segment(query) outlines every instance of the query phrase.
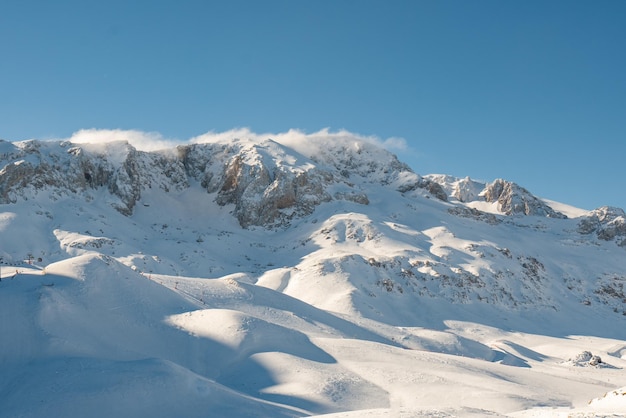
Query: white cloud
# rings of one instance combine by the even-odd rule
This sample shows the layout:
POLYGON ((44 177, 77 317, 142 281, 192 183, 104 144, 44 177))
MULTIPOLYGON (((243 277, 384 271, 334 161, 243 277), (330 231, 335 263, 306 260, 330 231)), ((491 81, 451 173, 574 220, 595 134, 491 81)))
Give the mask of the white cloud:
POLYGON ((248 128, 237 128, 222 132, 211 131, 196 137, 191 138, 189 142, 193 144, 208 143, 214 143, 227 142, 236 139, 243 139, 258 140, 262 138, 267 138, 272 136, 265 136, 254 133, 248 128))
POLYGON ((351 144, 352 143, 365 142, 379 146, 392 152, 405 151, 409 148, 403 138, 395 137, 388 138, 383 140, 375 136, 367 136, 351 132, 346 130, 332 131, 328 128, 309 134, 297 129, 290 129, 289 131, 281 133, 270 133, 258 134, 252 131, 248 128, 237 128, 223 132, 215 132, 211 131, 190 140, 191 143, 203 143, 226 142, 234 139, 249 140, 257 142, 267 139, 271 139, 281 144, 294 149, 299 152, 305 155, 311 155, 327 142, 351 144))
POLYGON ((382 142, 382 146, 390 151, 394 152, 403 151, 408 151, 408 146, 404 138, 396 137, 392 137, 387 139, 382 142))
POLYGON ((255 133, 248 128, 243 127, 221 132, 210 131, 204 134, 191 138, 186 141, 164 138, 160 133, 135 130, 83 129, 74 133, 68 140, 74 143, 83 143, 100 144, 121 141, 126 141, 139 150, 148 151, 171 148, 186 143, 192 144, 209 143, 220 143, 229 142, 235 139, 246 140, 254 142, 260 142, 267 139, 271 139, 283 145, 291 148, 304 155, 313 155, 321 148, 330 143, 335 144, 339 143, 349 146, 364 142, 384 148, 391 152, 407 152, 409 147, 403 138, 394 137, 383 139, 376 136, 368 136, 355 133, 345 130, 332 131, 328 128, 312 133, 307 133, 297 129, 291 129, 287 132, 277 133, 255 133))
POLYGON ((181 143, 180 141, 164 138, 161 134, 154 132, 146 132, 135 130, 127 130, 87 129, 83 129, 74 133, 68 140, 74 143, 85 143, 98 144, 122 141, 126 141, 139 150, 148 151, 171 148, 181 143))

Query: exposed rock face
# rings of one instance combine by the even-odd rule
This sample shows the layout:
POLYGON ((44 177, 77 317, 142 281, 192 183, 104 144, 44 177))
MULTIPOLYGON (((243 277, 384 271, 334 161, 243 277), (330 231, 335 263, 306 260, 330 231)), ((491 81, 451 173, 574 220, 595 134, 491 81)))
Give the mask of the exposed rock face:
POLYGON ((418 178, 407 165, 399 161, 396 156, 376 146, 366 143, 357 143, 353 142, 340 143, 329 147, 320 146, 310 157, 315 163, 325 167, 329 171, 335 172, 347 179, 353 179, 359 177, 367 183, 378 183, 385 185, 396 183, 403 173, 409 173, 418 178))
POLYGON ((501 220, 493 214, 480 211, 474 208, 471 208, 459 206, 448 209, 448 212, 457 216, 478 220, 494 225, 501 223, 501 220))
POLYGON ((141 195, 141 190, 155 186, 167 191, 172 190, 180 190, 188 186, 182 164, 174 158, 169 157, 165 154, 140 152, 126 142, 109 143, 104 146, 96 146, 87 144, 76 146, 68 142, 51 142, 25 141, 14 146, 11 152, 5 155, 5 165, 0 171, 0 203, 13 203, 19 198, 27 198, 44 189, 49 191, 53 197, 100 188, 105 188, 119 200, 112 205, 124 215, 130 215, 141 195))
POLYGON ((269 227, 285 225, 295 216, 304 216, 312 213, 317 205, 332 200, 344 200, 366 205, 370 200, 357 184, 369 181, 392 182, 408 173, 418 178, 406 165, 399 163, 395 157, 385 151, 388 161, 358 159, 358 152, 345 148, 345 155, 335 152, 319 155, 317 162, 269 140, 258 143, 243 141, 179 146, 176 151, 152 152, 139 151, 126 142, 108 143, 103 145, 29 141, 10 145, 10 153, 3 155, 4 165, 0 173, 0 202, 9 203, 21 198, 26 199, 43 190, 55 196, 104 188, 117 200, 111 204, 124 215, 130 215, 146 189, 158 187, 166 192, 181 191, 190 186, 190 180, 195 180, 212 195, 219 205, 234 205, 233 213, 244 228, 255 225, 269 227))
POLYGON ((420 189, 426 190, 430 194, 438 199, 442 201, 447 201, 447 194, 441 185, 429 179, 425 178, 420 178, 416 181, 403 184, 398 187, 398 191, 404 193, 415 190, 420 189))
POLYGON ((328 185, 336 181, 333 173, 318 169, 314 164, 302 157, 301 165, 296 161, 292 164, 284 163, 287 158, 284 148, 271 140, 260 144, 235 143, 230 146, 219 144, 201 144, 178 147, 179 152, 188 175, 198 180, 208 193, 217 193, 215 200, 219 205, 234 205, 233 213, 243 227, 257 226, 274 226, 285 225, 293 216, 302 216, 312 213, 316 206, 323 202, 329 201, 333 198, 326 190, 328 185))
POLYGON ((480 183, 472 180, 468 177, 467 177, 455 183, 452 195, 461 202, 468 202, 476 200, 485 186, 480 183))
MULTIPOLYGON (((533 195, 529 191, 515 183, 499 179, 487 184, 476 181, 468 177, 462 179, 447 175, 426 175, 425 179, 439 185, 442 192, 454 200, 464 203, 485 201, 491 203, 497 203, 497 211, 505 215, 522 215, 546 217, 564 219, 565 215, 554 210, 544 202, 533 195)), ((470 215, 475 218, 476 213, 472 214, 462 209, 455 208, 451 211, 463 215, 470 215)))
POLYGON ((461 179, 447 175, 426 175, 425 179, 439 185, 444 194, 446 194, 446 199, 440 199, 446 201, 448 196, 456 199, 461 202, 469 202, 479 200, 479 195, 485 189, 485 184, 473 180, 468 177, 461 179))
POLYGON ((617 243, 622 246, 626 246, 626 214, 623 209, 605 206, 594 210, 580 221, 578 225, 578 231, 582 234, 588 234, 595 233, 598 239, 609 241, 616 239, 617 243))
POLYGON ((600 367, 604 366, 601 357, 597 355, 593 355, 590 351, 583 351, 564 363, 578 367, 586 367, 590 366, 595 367, 600 367))
POLYGON ((424 180, 418 186, 428 191, 430 194, 443 201, 447 201, 447 195, 441 186, 435 182, 426 179, 422 179, 424 180))
MULTIPOLYGON (((180 146, 175 149, 158 152, 139 151, 125 141, 102 144, 74 144, 67 142, 24 141, 17 143, 2 142, 0 149, 0 204, 31 198, 42 190, 49 192, 53 198, 73 193, 85 193, 88 200, 92 190, 105 188, 114 200, 111 204, 124 215, 131 215, 144 190, 155 188, 168 192, 180 192, 189 187, 191 182, 200 184, 219 205, 233 205, 233 214, 244 227, 256 226, 275 227, 288 224, 292 218, 310 215, 319 204, 333 200, 342 200, 364 205, 370 204, 366 189, 373 183, 392 187, 401 193, 419 191, 442 201, 455 200, 464 203, 481 200, 497 202, 499 211, 506 215, 526 215, 559 218, 565 217, 515 183, 499 179, 489 184, 446 176, 419 176, 392 154, 371 143, 344 141, 306 146, 309 151, 306 156, 269 139, 264 141, 238 140, 180 146)), ((626 226, 623 211, 613 208, 601 208, 579 223, 580 233, 596 232, 599 239, 610 240, 619 237, 621 245, 626 245, 626 226)), ((474 208, 472 212, 457 210, 460 215, 475 217, 479 215, 474 208)))
POLYGON ((234 213, 242 226, 282 224, 294 216, 303 216, 312 213, 315 207, 321 203, 331 200, 331 196, 326 192, 326 188, 334 179, 332 174, 321 172, 314 167, 300 168, 267 165, 267 160, 260 158, 251 161, 245 161, 238 155, 231 159, 221 176, 216 202, 221 205, 234 204, 235 209, 234 213))
POLYGON ((500 179, 498 179, 487 186, 483 192, 484 199, 488 202, 498 202, 498 210, 508 215, 520 214, 556 218, 567 218, 564 214, 556 211, 531 194, 525 189, 514 183, 500 179))

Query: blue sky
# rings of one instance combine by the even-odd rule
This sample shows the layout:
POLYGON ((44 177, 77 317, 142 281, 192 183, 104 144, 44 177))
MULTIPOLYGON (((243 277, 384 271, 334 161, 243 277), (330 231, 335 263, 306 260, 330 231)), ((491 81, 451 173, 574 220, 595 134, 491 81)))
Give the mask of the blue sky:
POLYGON ((327 128, 382 138, 404 138, 408 148, 397 154, 419 174, 442 173, 488 181, 501 177, 518 183, 537 195, 588 209, 607 204, 626 208, 625 168, 626 149, 626 1, 590 1, 371 1, 365 0, 219 1, 158 0, 56 1, 5 0, 0 3, 0 137, 8 140, 64 138, 81 129, 131 129, 160 133, 163 137, 184 140, 204 133, 246 127, 255 132, 284 132, 293 128, 311 133, 327 128))

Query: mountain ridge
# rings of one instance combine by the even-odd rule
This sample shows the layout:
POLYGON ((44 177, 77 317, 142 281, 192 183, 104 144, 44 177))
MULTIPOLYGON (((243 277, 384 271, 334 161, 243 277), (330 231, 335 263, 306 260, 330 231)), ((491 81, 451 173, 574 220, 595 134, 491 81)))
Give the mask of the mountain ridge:
MULTIPOLYGON (((89 382, 93 399, 104 401, 108 380, 101 384, 95 371, 102 366, 137 378, 127 388, 140 394, 153 375, 166 376, 167 390, 189 400, 188 416, 200 416, 193 405, 213 405, 236 416, 249 416, 257 405, 261 416, 298 416, 365 410, 423 411, 429 400, 421 395, 418 402, 392 383, 403 376, 391 360, 384 367, 395 370, 388 380, 367 370, 378 352, 423 367, 428 364, 457 364, 474 377, 515 374, 499 367, 536 368, 566 381, 567 355, 544 347, 550 341, 579 341, 572 336, 593 336, 593 350, 615 369, 598 367, 585 372, 598 384, 574 383, 576 393, 545 395, 546 385, 517 374, 527 397, 520 401, 518 386, 501 390, 498 381, 484 380, 500 403, 487 408, 458 395, 450 415, 506 414, 551 403, 549 395, 564 403, 599 397, 585 388, 614 387, 606 378, 619 383, 626 337, 626 278, 624 210, 605 206, 570 218, 524 188, 502 179, 487 183, 441 175, 420 175, 378 145, 345 137, 343 141, 301 144, 299 149, 270 140, 246 139, 187 144, 160 151, 140 151, 127 142, 98 144, 34 141, 0 144, 0 232, 2 236, 0 298, 7 310, 1 331, 30 349, 1 351, 0 364, 9 372, 0 381, 0 393, 9 396, 11 411, 24 412, 20 397, 10 390, 27 364, 42 364, 42 381, 57 386, 58 357, 73 371, 71 382, 89 382), (246 399, 240 408, 215 403, 208 394, 215 389, 231 400, 246 399), (192 382, 197 390, 184 391, 181 382, 192 382), (81 378, 83 364, 91 371, 81 378)), ((459 369, 436 369, 426 380, 450 382, 459 369)), ((83 402, 78 389, 62 395, 71 402, 83 402)), ((409 387, 424 389, 414 378, 406 378, 409 387)), ((41 384, 35 393, 47 399, 41 384)), ((463 383, 456 394, 471 390, 463 383)), ((139 411, 127 402, 128 411, 139 411)))
MULTIPOLYGON (((305 177, 310 173, 317 177, 315 183, 316 189, 335 183, 354 189, 354 185, 348 179, 356 174, 363 182, 370 180, 384 185, 393 184, 401 193, 423 188, 442 201, 452 198, 465 203, 481 199, 487 202, 499 202, 498 212, 506 215, 517 214, 564 217, 517 184, 500 179, 487 183, 438 175, 418 176, 394 155, 364 142, 339 145, 326 152, 321 145, 315 155, 305 156, 268 138, 264 141, 233 141, 229 144, 223 142, 180 145, 175 148, 158 151, 140 151, 125 141, 100 144, 73 144, 68 141, 45 141, 31 140, 14 143, 3 142, 1 155, 3 164, 0 186, 0 197, 3 203, 14 202, 19 195, 18 189, 64 188, 70 192, 106 186, 111 194, 117 195, 124 200, 125 206, 117 208, 125 214, 131 214, 142 189, 150 188, 155 184, 165 190, 187 188, 191 179, 198 181, 210 193, 220 191, 217 202, 224 205, 243 195, 266 193, 281 206, 292 207, 297 199, 292 195, 304 184, 310 184, 305 177), (307 161, 295 165, 298 159, 307 161), (253 191, 245 193, 249 185, 253 191), (262 183, 258 186, 252 179, 262 183), (375 148, 375 156, 370 155, 375 148)), ((319 190, 314 190, 314 204, 328 201, 331 197, 319 190)), ((339 192, 335 195, 365 201, 365 197, 352 190, 346 194, 339 192)))
MULTIPOLYGON (((392 213, 384 214, 385 202, 395 199, 406 201, 406 207, 416 213, 424 212, 417 207, 431 200, 435 201, 432 226, 418 233, 432 243, 438 241, 458 241, 457 230, 481 228, 480 224, 503 229, 532 228, 539 232, 555 224, 557 230, 564 227, 549 220, 561 220, 567 225, 559 235, 575 229, 577 235, 569 240, 584 241, 586 237, 614 243, 619 247, 626 246, 626 217, 622 209, 602 207, 572 221, 517 184, 500 179, 487 183, 438 175, 420 176, 390 153, 366 142, 346 141, 335 144, 318 144, 314 155, 305 156, 268 138, 264 140, 239 140, 177 146, 176 148, 150 152, 140 151, 125 141, 100 144, 73 144, 67 141, 47 142, 31 140, 3 147, 0 175, 0 198, 5 204, 47 195, 53 200, 74 196, 89 202, 103 198, 120 214, 132 218, 139 208, 160 203, 161 194, 178 194, 199 187, 196 199, 227 209, 242 228, 287 229, 308 219, 321 205, 333 203, 352 206, 353 215, 328 217, 329 225, 310 235, 309 240, 321 235, 335 243, 332 247, 334 252, 347 242, 355 242, 356 254, 377 271, 383 271, 375 257, 366 257, 363 250, 370 242, 384 241, 394 228, 389 220, 380 224, 365 213, 372 204, 379 215, 391 220, 407 216, 392 213), (458 224, 456 230, 439 225, 453 221, 458 224), (147 195, 153 195, 148 204, 147 195)), ((507 297, 514 305, 528 299, 540 304, 542 287, 539 283, 549 276, 537 255, 526 255, 524 249, 510 250, 511 245, 487 245, 471 239, 455 252, 473 260, 473 266, 461 266, 449 261, 449 244, 432 245, 423 258, 424 247, 401 236, 400 255, 390 260, 398 269, 371 278, 388 292, 404 290, 397 277, 417 293, 442 295, 446 288, 465 289, 450 300, 465 298, 496 301, 479 289, 499 287, 500 298, 507 297), (509 288, 521 278, 526 290, 509 288), (510 264, 516 259, 515 269, 493 266, 510 264), (435 289, 427 283, 437 277, 435 289), (489 284, 484 281, 488 276, 495 279, 489 284), (415 288, 418 277, 420 291, 415 288)), ((96 239, 84 237, 68 245, 78 248, 87 244, 95 248, 112 244, 112 239, 104 237, 96 239)), ((604 283, 600 288, 620 298, 624 292, 604 283)))

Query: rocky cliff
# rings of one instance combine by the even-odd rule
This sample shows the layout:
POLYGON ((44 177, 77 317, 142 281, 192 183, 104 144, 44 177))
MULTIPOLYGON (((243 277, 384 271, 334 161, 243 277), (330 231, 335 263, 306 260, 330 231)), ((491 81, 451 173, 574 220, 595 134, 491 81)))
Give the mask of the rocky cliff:
POLYGON ((74 144, 67 142, 46 142, 31 140, 13 144, 4 142, 2 146, 0 177, 0 203, 9 203, 31 198, 43 191, 55 196, 83 193, 88 201, 95 190, 104 189, 116 200, 112 203, 122 214, 130 215, 146 189, 158 188, 166 192, 175 192, 188 188, 191 182, 198 182, 218 205, 234 205, 233 213, 243 227, 256 226, 274 227, 288 224, 290 219, 308 215, 321 203, 333 200, 344 200, 366 205, 370 202, 362 184, 373 183, 392 186, 404 191, 422 188, 445 200, 438 186, 414 173, 393 155, 363 144, 356 146, 344 144, 332 149, 320 150, 316 155, 304 156, 269 139, 259 142, 242 140, 224 143, 181 145, 174 149, 152 152, 139 151, 125 141, 102 144, 74 144), (381 159, 371 158, 372 149, 381 159))

